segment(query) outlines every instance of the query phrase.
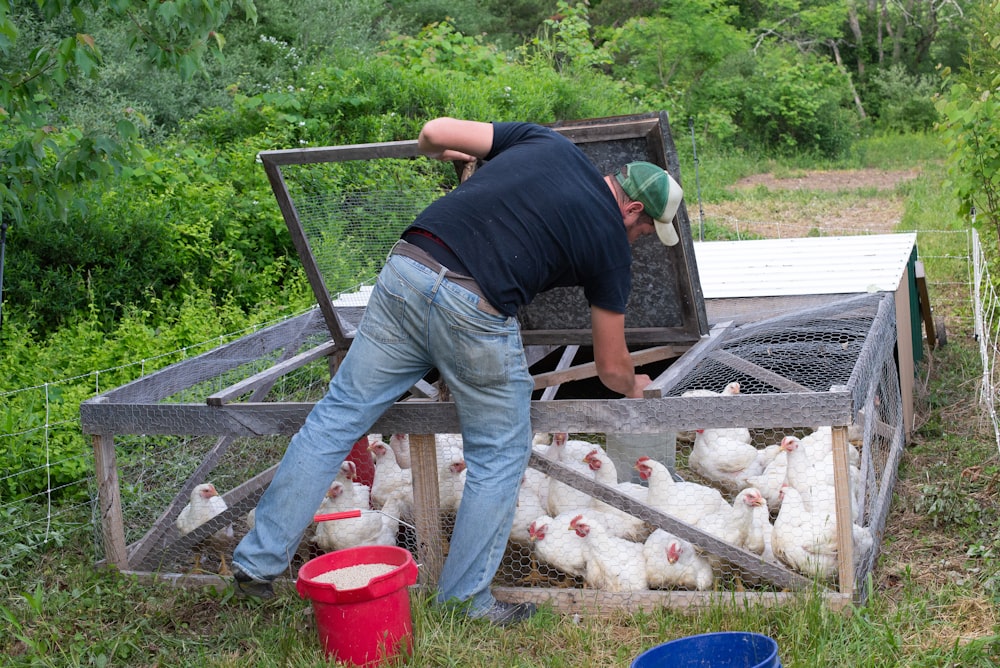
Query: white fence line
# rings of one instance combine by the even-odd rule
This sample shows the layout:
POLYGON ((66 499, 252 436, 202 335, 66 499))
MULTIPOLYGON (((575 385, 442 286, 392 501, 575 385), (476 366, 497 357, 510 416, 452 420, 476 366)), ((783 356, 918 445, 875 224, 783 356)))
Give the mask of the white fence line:
POLYGON ((996 399, 997 375, 998 371, 997 358, 998 354, 997 339, 998 333, 997 320, 1000 301, 993 283, 978 235, 974 230, 971 236, 973 249, 972 256, 973 287, 972 296, 974 304, 973 311, 975 322, 975 337, 978 342, 982 368, 982 373, 979 391, 979 404, 992 424, 998 450, 1000 453, 1000 421, 997 416, 996 399))

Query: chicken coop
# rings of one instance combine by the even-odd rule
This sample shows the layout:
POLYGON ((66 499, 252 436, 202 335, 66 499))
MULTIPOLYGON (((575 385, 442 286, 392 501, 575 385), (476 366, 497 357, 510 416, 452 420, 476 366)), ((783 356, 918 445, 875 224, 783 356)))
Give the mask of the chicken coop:
MULTIPOLYGON (((537 437, 508 547, 493 587, 504 600, 549 603, 565 613, 705 606, 721 601, 754 600, 774 605, 816 584, 836 609, 866 596, 865 583, 876 561, 907 431, 898 360, 897 295, 889 290, 856 290, 740 317, 706 303, 686 207, 676 214, 680 243, 666 248, 650 237, 637 242, 626 336, 637 370, 655 379, 641 399, 619 399, 599 385, 590 345, 589 310, 581 292, 564 287, 544 294, 518 316, 535 384, 530 414, 537 437)), ((236 542, 249 528, 257 501, 268 486, 285 447, 325 388, 355 334, 373 280, 395 239, 421 208, 470 174, 418 156, 415 140, 400 142, 262 152, 260 158, 318 301, 316 308, 92 398, 81 405, 81 426, 93 439, 98 482, 97 507, 103 562, 129 572, 191 584, 216 584, 236 542), (225 506, 196 527, 177 522, 198 486, 210 482, 225 506)), ((387 410, 356 443, 351 467, 377 477, 367 445, 408 443, 413 506, 409 513, 383 508, 366 496, 362 514, 377 513, 393 520, 394 540, 414 553, 420 566, 420 586, 433 587, 445 557, 451 521, 438 471, 441 452, 460 443, 461 424, 446 389, 432 372, 387 410)), ((658 163, 682 183, 666 113, 555 123, 605 173, 633 159, 658 163)), ((291 583, 299 566, 326 549, 315 527, 307 531, 287 575, 291 583)))

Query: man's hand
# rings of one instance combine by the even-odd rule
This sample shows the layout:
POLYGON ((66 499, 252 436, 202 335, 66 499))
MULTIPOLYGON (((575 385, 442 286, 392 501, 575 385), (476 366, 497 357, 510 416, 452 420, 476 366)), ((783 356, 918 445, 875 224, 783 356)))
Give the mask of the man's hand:
POLYGON ((643 398, 643 389, 652 382, 649 376, 645 374, 636 374, 634 377, 634 383, 632 391, 624 396, 628 398, 643 398))

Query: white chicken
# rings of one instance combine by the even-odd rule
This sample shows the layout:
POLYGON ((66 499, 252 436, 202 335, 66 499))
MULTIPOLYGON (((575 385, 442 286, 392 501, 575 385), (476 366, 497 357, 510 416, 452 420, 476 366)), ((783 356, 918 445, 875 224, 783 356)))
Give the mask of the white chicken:
POLYGON ((782 562, 801 573, 824 580, 833 578, 838 572, 838 552, 836 522, 835 517, 826 510, 812 512, 806 506, 799 491, 790 485, 783 489, 782 506, 774 523, 772 534, 772 545, 775 556, 782 562))
MULTIPOLYGON (((566 466, 576 472, 593 479, 595 475, 591 462, 585 461, 586 457, 596 447, 593 443, 565 439, 566 434, 556 434, 553 439, 553 448, 556 453, 554 461, 566 466)), ((590 495, 555 479, 550 479, 548 495, 548 506, 549 514, 553 516, 571 510, 590 507, 592 498, 590 495)))
POLYGON ((393 451, 397 464, 403 469, 407 469, 411 468, 410 442, 408 434, 402 433, 395 433, 390 436, 388 444, 393 451))
POLYGON ((365 509, 370 509, 370 487, 361 483, 357 482, 358 476, 357 466, 353 460, 345 459, 342 463, 335 480, 343 483, 346 489, 351 488, 351 495, 358 503, 358 508, 365 509))
POLYGON ((700 590, 708 590, 714 588, 715 574, 710 561, 699 553, 693 544, 661 529, 657 529, 644 541, 643 552, 646 564, 646 579, 649 588, 676 588, 700 590))
MULTIPOLYGON (((602 449, 596 447, 583 459, 594 472, 595 480, 607 485, 645 504, 649 489, 644 486, 629 482, 619 482, 616 469, 612 461, 602 449)), ((592 497, 591 508, 611 517, 606 523, 612 535, 641 543, 649 536, 651 529, 645 521, 618 509, 605 502, 592 497)))
POLYGON ((539 561, 555 568, 570 576, 583 577, 586 572, 586 560, 583 539, 575 533, 566 531, 562 528, 573 518, 561 514, 558 519, 548 515, 541 515, 531 522, 528 530, 530 539, 534 546, 534 551, 539 561))
POLYGON ((780 492, 787 480, 788 459, 787 452, 777 444, 773 444, 760 451, 760 461, 765 462, 763 470, 759 474, 748 476, 746 482, 748 486, 757 488, 765 498, 770 509, 776 512, 780 507, 780 492))
MULTIPOLYGON (((800 439, 793 436, 785 436, 781 443, 781 448, 787 452, 788 464, 786 475, 787 484, 797 489, 804 498, 811 498, 824 489, 835 484, 834 462, 832 450, 818 459, 813 459, 810 452, 802 447, 800 439)), ((853 521, 857 522, 863 509, 864 489, 860 481, 861 473, 857 466, 848 465, 848 483, 853 521)))
POLYGON ((361 510, 360 516, 318 522, 313 540, 326 552, 358 546, 380 544, 395 545, 395 530, 390 533, 384 529, 386 522, 383 515, 377 511, 369 510, 366 505, 362 505, 366 500, 360 486, 350 482, 346 484, 338 479, 333 482, 318 509, 317 514, 342 512, 352 510, 361 510))
POLYGON ((697 431, 687 465, 700 476, 727 491, 736 492, 746 487, 750 478, 761 474, 769 460, 769 452, 756 448, 752 443, 732 437, 725 433, 726 429, 701 429, 697 431))
POLYGON ((549 450, 553 455, 550 459, 561 461, 568 458, 577 460, 581 459, 594 448, 600 446, 590 442, 582 440, 568 438, 568 433, 564 432, 558 432, 553 434, 549 450))
POLYGON ((467 475, 463 449, 460 435, 436 435, 436 451, 439 498, 439 511, 445 513, 454 513, 458 511, 462 496, 467 475), (446 437, 458 437, 456 441, 446 437))
POLYGON ((584 557, 586 561, 585 580, 592 588, 614 592, 648 590, 644 552, 644 545, 611 535, 600 521, 592 519, 587 515, 581 514, 576 516, 570 522, 568 529, 584 539, 584 557))
POLYGON ((401 499, 413 499, 412 475, 410 469, 404 469, 400 467, 390 446, 380 440, 367 446, 375 462, 375 467, 370 494, 371 502, 375 508, 381 508, 391 496, 397 495, 401 499))
MULTIPOLYGON (((836 496, 835 487, 831 485, 812 485, 806 491, 798 490, 807 509, 813 513, 827 512, 836 522, 837 515, 836 496)), ((865 555, 873 547, 874 539, 869 528, 861 526, 858 522, 859 518, 855 514, 852 518, 852 537, 855 542, 855 556, 859 557, 865 555)))
MULTIPOLYGON (((548 475, 532 467, 527 467, 521 485, 527 485, 541 501, 544 513, 548 513, 548 499, 550 480, 548 475)), ((554 461, 559 451, 552 446, 553 434, 539 432, 534 435, 532 442, 533 451, 547 460, 554 461)))
POLYGON ((774 562, 775 558, 771 542, 773 530, 773 526, 770 517, 770 510, 765 498, 763 503, 753 506, 751 523, 745 543, 745 548, 749 551, 761 556, 764 561, 774 562))
MULTIPOLYGON (((727 384, 721 392, 717 392, 705 389, 699 389, 684 391, 681 396, 686 397, 730 396, 736 395, 740 393, 741 388, 738 382, 734 381, 727 384)), ((740 427, 732 428, 719 428, 712 430, 717 434, 743 442, 748 443, 752 440, 748 429, 740 427)))
POLYGON ((530 547, 532 543, 529 529, 536 519, 547 514, 547 504, 540 495, 540 491, 537 486, 531 484, 528 474, 532 469, 528 468, 524 475, 519 489, 514 518, 509 536, 510 542, 525 547, 530 547))
MULTIPOLYGON (((748 486, 747 478, 762 472, 766 462, 751 441, 749 429, 739 428, 708 428, 696 430, 695 438, 688 460, 688 466, 697 474, 726 491, 736 492, 748 486)), ((733 396, 740 393, 740 384, 734 381, 730 383, 719 393, 709 390, 691 390, 684 392, 681 396, 733 396)))
POLYGON ((689 524, 697 524, 704 516, 730 509, 729 504, 717 489, 690 481, 675 481, 670 471, 663 463, 648 457, 639 457, 635 466, 640 478, 648 482, 648 493, 646 499, 646 504, 662 512, 689 524))
POLYGON ((522 479, 522 486, 527 486, 538 499, 545 513, 548 509, 548 500, 550 480, 546 474, 532 467, 527 467, 522 479))
POLYGON ((552 433, 542 432, 538 432, 534 434, 533 433, 532 444, 533 449, 540 454, 544 455, 549 449, 551 445, 553 437, 552 433))
MULTIPOLYGON (((192 490, 189 503, 184 506, 175 521, 179 534, 184 536, 228 509, 228 506, 212 483, 201 483, 192 490)), ((201 572, 202 549, 210 548, 216 552, 220 561, 219 575, 232 575, 224 557, 234 538, 233 526, 229 524, 219 529, 194 547, 194 559, 193 572, 201 572)))
MULTIPOLYGON (((806 449, 811 459, 817 461, 833 453, 832 426, 819 426, 811 433, 799 439, 801 446, 806 449)), ((857 448, 851 441, 851 429, 849 426, 848 431, 848 448, 847 446, 849 465, 860 466, 860 453, 857 448)))
POLYGON ((767 505, 758 489, 752 488, 746 488, 736 496, 731 507, 709 515, 705 516, 696 523, 696 527, 718 539, 747 550, 747 543, 753 525, 754 515, 754 508, 767 505))

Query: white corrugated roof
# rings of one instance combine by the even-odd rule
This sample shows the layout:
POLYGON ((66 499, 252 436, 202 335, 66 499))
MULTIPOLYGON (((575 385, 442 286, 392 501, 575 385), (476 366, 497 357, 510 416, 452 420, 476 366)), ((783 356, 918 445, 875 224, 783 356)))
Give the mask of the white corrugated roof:
POLYGON ((819 237, 694 243, 697 267, 704 299, 750 297, 859 293, 896 290, 916 244, 916 233, 833 237, 819 237))

